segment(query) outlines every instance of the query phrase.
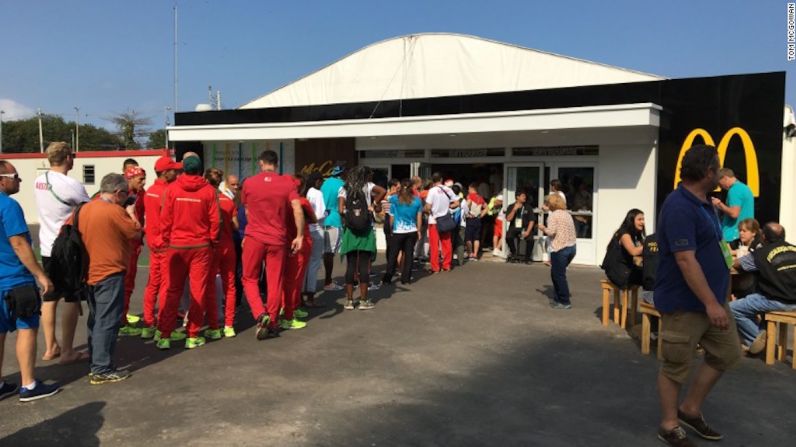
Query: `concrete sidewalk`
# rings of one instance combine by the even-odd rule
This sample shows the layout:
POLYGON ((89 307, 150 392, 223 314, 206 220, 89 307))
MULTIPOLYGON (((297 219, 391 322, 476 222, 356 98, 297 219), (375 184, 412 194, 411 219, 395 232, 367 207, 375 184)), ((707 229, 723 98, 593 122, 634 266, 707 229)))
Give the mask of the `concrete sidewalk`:
MULTIPOLYGON (((0 403, 0 446, 102 445, 289 446, 471 446, 492 445, 543 446, 661 446, 655 435, 659 412, 655 387, 656 357, 640 355, 637 342, 614 326, 603 328, 599 322, 601 270, 573 266, 570 271, 574 307, 571 311, 551 310, 546 297, 551 288, 548 267, 481 262, 471 263, 452 272, 421 278, 410 286, 388 286, 371 294, 377 305, 372 311, 343 311, 343 292, 323 293, 319 301, 330 306, 312 313, 307 330, 283 332, 281 338, 256 342, 246 306, 238 314, 239 335, 187 352, 179 342, 168 352, 157 351, 151 343, 132 338, 121 339, 117 351, 118 364, 133 369, 133 377, 121 383, 90 387, 86 379, 87 365, 60 366, 52 362, 39 362, 38 377, 63 382, 66 388, 57 396, 25 405, 11 397, 0 403)), ((704 409, 708 420, 726 436, 722 446, 791 446, 796 435, 792 417, 796 393, 796 373, 782 363, 767 368, 760 359, 746 358, 718 384, 704 409)), ((6 377, 18 381, 13 351, 14 335, 8 336, 4 360, 6 377)), ((138 308, 147 270, 141 269, 133 307, 138 308)), ((84 316, 77 339, 85 341, 84 316)), ((335 276, 344 273, 338 264, 335 276)))

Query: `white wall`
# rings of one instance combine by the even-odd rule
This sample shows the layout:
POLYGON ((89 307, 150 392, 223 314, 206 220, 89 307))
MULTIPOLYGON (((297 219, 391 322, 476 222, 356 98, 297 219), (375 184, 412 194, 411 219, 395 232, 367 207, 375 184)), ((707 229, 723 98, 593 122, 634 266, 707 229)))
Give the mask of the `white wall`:
POLYGON ((256 162, 261 152, 268 149, 273 150, 279 154, 281 149, 280 161, 281 171, 285 174, 293 174, 295 170, 295 145, 294 140, 268 140, 266 141, 203 141, 205 168, 213 167, 221 169, 227 174, 235 174, 242 178, 249 176, 257 172, 256 162))
POLYGON ((782 155, 781 189, 780 218, 780 222, 786 230, 786 236, 789 241, 793 242, 796 238, 796 203, 796 176, 793 175, 796 173, 796 137, 788 139, 789 138, 783 138, 782 155))
MULTIPOLYGON (((119 152, 120 156, 89 156, 90 152, 78 152, 73 168, 68 175, 83 183, 84 181, 83 174, 85 165, 93 165, 95 170, 95 180, 93 184, 84 184, 88 194, 92 195, 98 191, 102 177, 112 172, 121 173, 123 161, 128 158, 134 158, 147 173, 147 185, 151 185, 155 180, 154 167, 154 162, 164 154, 160 151, 151 151, 151 155, 139 155, 139 151, 132 156, 124 152, 119 152)), ((13 164, 22 179, 19 192, 12 197, 22 205, 28 224, 38 224, 39 220, 34 194, 34 179, 49 169, 49 163, 43 155, 39 158, 17 158, 11 154, 4 154, 1 158, 13 164)))

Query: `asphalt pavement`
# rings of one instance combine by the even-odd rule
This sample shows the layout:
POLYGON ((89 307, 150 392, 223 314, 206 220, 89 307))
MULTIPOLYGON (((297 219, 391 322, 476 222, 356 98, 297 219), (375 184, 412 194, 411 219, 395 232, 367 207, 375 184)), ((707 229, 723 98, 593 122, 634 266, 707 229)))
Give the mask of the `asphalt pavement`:
MULTIPOLYGON (((574 302, 571 310, 552 310, 547 303, 552 289, 547 266, 475 262, 447 273, 417 278, 410 286, 385 286, 371 295, 377 306, 370 311, 343 311, 344 292, 324 292, 318 300, 328 307, 312 311, 307 329, 285 332, 277 339, 256 341, 248 308, 240 307, 237 320, 239 335, 189 351, 174 342, 170 351, 159 352, 149 340, 120 338, 116 356, 118 365, 131 369, 134 376, 120 383, 97 386, 88 385, 86 364, 60 366, 54 361, 37 363, 38 378, 63 382, 65 390, 50 398, 22 405, 14 396, 0 402, 0 446, 134 446, 255 446, 661 446, 655 436, 659 413, 655 385, 657 362, 654 356, 641 356, 638 341, 614 325, 606 328, 600 325, 599 269, 573 266, 569 273, 574 302)), ((738 367, 724 376, 703 409, 710 424, 726 435, 722 446, 792 446, 796 436, 792 405, 796 400, 796 372, 783 363, 767 368, 759 358, 745 358, 738 367)), ((6 337, 3 372, 8 379, 18 381, 13 335, 6 337)), ((140 268, 132 309, 138 311, 148 269, 140 268)), ((77 340, 85 343, 85 316, 81 318, 77 340)), ((343 266, 338 263, 334 276, 341 278, 343 266)), ((382 253, 375 270, 383 270, 382 253)))

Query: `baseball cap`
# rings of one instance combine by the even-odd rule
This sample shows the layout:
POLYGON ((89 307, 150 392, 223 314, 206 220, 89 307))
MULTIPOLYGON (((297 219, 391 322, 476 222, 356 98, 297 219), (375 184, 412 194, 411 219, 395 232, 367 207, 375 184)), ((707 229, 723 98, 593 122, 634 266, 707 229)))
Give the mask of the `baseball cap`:
POLYGON ((338 165, 332 169, 331 176, 337 176, 343 173, 344 172, 344 168, 342 166, 338 165))
POLYGON ((156 160, 154 168, 156 172, 162 172, 171 169, 182 169, 182 163, 178 163, 174 161, 168 156, 162 156, 156 160))
POLYGON ((124 173, 124 177, 128 180, 138 176, 146 176, 145 171, 144 169, 137 166, 132 166, 127 168, 127 169, 124 173))
POLYGON ((197 174, 201 173, 202 169, 202 161, 197 157, 191 156, 182 160, 183 168, 186 173, 193 174, 197 174))
POLYGON ((504 200, 504 198, 502 194, 500 194, 495 197, 495 200, 502 201, 504 200))

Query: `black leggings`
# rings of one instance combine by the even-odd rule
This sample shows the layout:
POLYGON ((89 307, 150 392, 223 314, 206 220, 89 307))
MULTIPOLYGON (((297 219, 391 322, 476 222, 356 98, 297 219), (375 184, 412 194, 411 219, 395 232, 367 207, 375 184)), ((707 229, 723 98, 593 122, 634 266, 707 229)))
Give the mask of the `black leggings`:
POLYGON ((347 285, 349 284, 353 285, 355 281, 355 274, 358 270, 360 284, 369 284, 370 264, 372 253, 368 251, 351 251, 346 254, 347 263, 347 267, 345 275, 345 281, 347 285))
POLYGON ((389 282, 394 275, 397 267, 397 260, 399 254, 402 250, 404 254, 402 274, 401 278, 402 282, 409 282, 411 278, 411 271, 415 248, 418 238, 418 232, 414 231, 409 233, 393 233, 390 240, 390 255, 388 259, 387 269, 384 278, 385 282, 389 282))

